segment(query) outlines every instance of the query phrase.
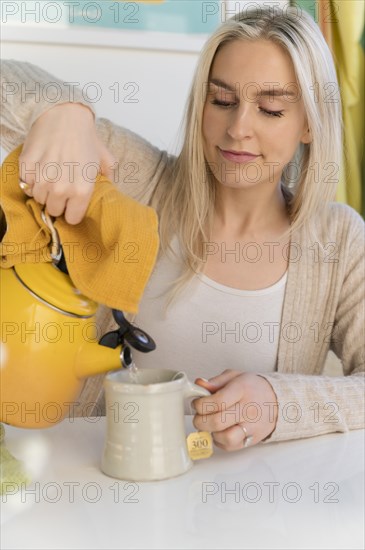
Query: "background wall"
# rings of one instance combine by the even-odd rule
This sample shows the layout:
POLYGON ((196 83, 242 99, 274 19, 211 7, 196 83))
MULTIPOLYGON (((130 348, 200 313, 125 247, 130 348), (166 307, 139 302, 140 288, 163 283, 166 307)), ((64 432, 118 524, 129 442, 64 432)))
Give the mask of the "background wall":
MULTIPOLYGON (((182 37, 167 33, 160 33, 155 39, 137 42, 132 38, 133 31, 103 29, 96 27, 86 30, 62 29, 59 24, 53 25, 44 21, 34 24, 35 17, 28 16, 29 25, 19 25, 21 10, 13 16, 8 16, 2 31, 1 57, 31 62, 46 70, 58 78, 70 82, 77 82, 92 94, 97 88, 87 87, 88 83, 97 82, 101 96, 94 104, 98 116, 106 117, 138 133, 159 147, 175 153, 179 148, 178 131, 199 53, 208 35, 193 35, 182 37), (118 89, 119 99, 115 96, 118 89)), ((213 2, 205 2, 205 10, 217 11, 218 23, 249 4, 266 4, 287 5, 287 0, 226 1, 227 15, 217 0, 213 2)), ((184 0, 192 2, 197 0, 184 0)))
POLYGON ((195 66, 197 55, 192 53, 134 49, 53 44, 21 43, 3 42, 2 47, 2 57, 32 62, 65 82, 78 82, 88 96, 94 95, 94 91, 99 91, 100 98, 93 104, 98 116, 106 117, 139 133, 161 148, 174 149, 173 143, 182 114, 189 87, 195 66), (90 83, 97 83, 97 88, 90 83))

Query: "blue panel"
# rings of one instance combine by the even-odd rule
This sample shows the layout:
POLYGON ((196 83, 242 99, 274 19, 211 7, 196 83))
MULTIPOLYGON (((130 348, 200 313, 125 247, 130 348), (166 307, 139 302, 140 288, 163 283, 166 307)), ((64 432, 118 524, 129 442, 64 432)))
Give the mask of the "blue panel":
POLYGON ((95 26, 107 28, 132 30, 143 30, 163 32, 190 33, 211 33, 218 27, 221 21, 221 1, 187 0, 165 0, 160 3, 153 3, 116 1, 112 2, 99 0, 99 2, 81 1, 79 6, 74 8, 74 17, 68 17, 70 24, 80 26, 95 26))
MULTIPOLYGON (((313 18, 316 22, 318 21, 317 14, 317 9, 316 0, 296 0, 292 3, 295 5, 298 5, 304 10, 311 14, 313 18)), ((329 5, 329 3, 327 0, 327 4, 329 5)))

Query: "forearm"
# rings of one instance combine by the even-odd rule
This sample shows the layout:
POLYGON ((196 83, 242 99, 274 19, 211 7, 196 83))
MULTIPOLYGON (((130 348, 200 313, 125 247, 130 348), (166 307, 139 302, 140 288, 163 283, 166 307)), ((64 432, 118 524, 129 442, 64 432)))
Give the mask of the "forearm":
POLYGON ((365 427, 364 423, 365 415, 364 399, 365 373, 361 372, 350 376, 340 377, 312 376, 292 374, 271 373, 262 375, 272 386, 278 400, 278 417, 276 427, 271 436, 264 441, 270 442, 311 437, 333 432, 344 432, 354 429, 360 429, 365 427))
POLYGON ((31 127, 38 117, 53 107, 66 103, 78 103, 83 105, 94 113, 93 107, 87 100, 79 89, 72 82, 63 82, 37 66, 30 63, 12 60, 1 60, 1 116, 0 120, 1 130, 1 145, 6 151, 10 151, 19 145, 23 143, 31 127))
POLYGON ((149 204, 152 195, 157 185, 160 181, 169 182, 171 179, 168 174, 171 166, 174 160, 174 156, 168 156, 167 151, 162 151, 137 134, 130 130, 112 123, 112 122, 104 118, 97 118, 96 123, 97 133, 99 138, 113 155, 116 160, 114 167, 114 175, 113 180, 120 191, 143 204, 149 204))

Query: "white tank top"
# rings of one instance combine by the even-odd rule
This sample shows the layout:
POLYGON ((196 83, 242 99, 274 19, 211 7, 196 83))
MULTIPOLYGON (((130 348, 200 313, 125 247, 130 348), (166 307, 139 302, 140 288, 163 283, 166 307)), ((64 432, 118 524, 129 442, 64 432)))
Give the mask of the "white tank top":
POLYGON ((161 296, 179 274, 178 264, 165 255, 157 262, 140 304, 139 311, 134 319, 134 323, 149 334, 156 341, 157 349, 146 354, 133 350, 133 357, 138 368, 165 368, 184 371, 192 381, 197 377, 211 378, 228 368, 260 373, 274 371, 276 367, 281 317, 284 298, 287 273, 277 282, 268 288, 257 290, 240 290, 220 284, 202 274, 197 274, 165 312, 166 295, 161 296))

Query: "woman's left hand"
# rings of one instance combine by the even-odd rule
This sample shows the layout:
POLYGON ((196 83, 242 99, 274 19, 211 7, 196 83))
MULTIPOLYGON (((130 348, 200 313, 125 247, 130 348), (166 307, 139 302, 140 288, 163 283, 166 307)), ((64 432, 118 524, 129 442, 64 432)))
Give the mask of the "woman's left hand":
POLYGON ((192 421, 197 430, 211 432, 215 445, 227 451, 236 451, 248 445, 254 445, 269 436, 275 428, 278 414, 278 405, 276 395, 270 383, 264 378, 256 374, 233 370, 226 370, 221 374, 209 380, 198 378, 195 382, 210 391, 212 395, 194 400, 194 406, 197 413, 192 421))

